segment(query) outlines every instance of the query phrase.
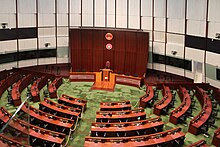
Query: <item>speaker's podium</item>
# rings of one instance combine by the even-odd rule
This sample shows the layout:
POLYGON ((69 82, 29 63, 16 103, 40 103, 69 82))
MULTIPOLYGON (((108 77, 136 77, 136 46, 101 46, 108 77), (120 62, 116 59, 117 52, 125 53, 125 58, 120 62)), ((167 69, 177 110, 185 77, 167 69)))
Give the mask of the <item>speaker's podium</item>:
POLYGON ((102 81, 110 81, 110 74, 112 71, 112 70, 104 68, 105 69, 100 69, 102 73, 102 81))
POLYGON ((100 72, 97 72, 96 75, 96 79, 92 87, 92 90, 101 90, 114 91, 115 83, 115 74, 111 73, 113 72, 111 69, 105 68, 104 69, 100 69, 100 72))

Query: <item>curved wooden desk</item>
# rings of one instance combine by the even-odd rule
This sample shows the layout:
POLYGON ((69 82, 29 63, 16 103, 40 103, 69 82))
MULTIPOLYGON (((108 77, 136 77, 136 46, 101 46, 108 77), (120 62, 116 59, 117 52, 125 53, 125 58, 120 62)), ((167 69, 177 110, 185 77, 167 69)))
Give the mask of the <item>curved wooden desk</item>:
POLYGON ((96 122, 107 122, 111 123, 116 122, 124 122, 137 121, 146 119, 146 114, 143 108, 139 108, 139 109, 132 110, 120 111, 102 111, 96 112, 96 122))
POLYGON ((7 78, 8 76, 14 72, 15 72, 13 69, 11 70, 6 70, 0 71, 0 81, 7 78))
POLYGON ((62 85, 63 81, 62 82, 62 77, 56 77, 54 81, 53 79, 53 83, 52 81, 51 83, 48 87, 50 98, 57 98, 57 89, 62 85))
POLYGON ((31 106, 29 106, 29 111, 28 109, 28 105, 26 104, 20 109, 27 114, 29 114, 31 119, 30 123, 33 124, 37 124, 41 126, 50 130, 62 133, 66 133, 64 134, 68 135, 70 130, 74 128, 75 124, 74 120, 72 120, 65 118, 56 116, 45 112, 35 108, 31 106))
POLYGON ((45 100, 40 102, 42 103, 39 104, 40 111, 41 109, 42 111, 50 113, 55 114, 58 116, 67 118, 71 119, 75 121, 80 117, 81 110, 76 108, 70 107, 60 104, 54 102, 49 100, 50 99, 43 99, 45 100))
POLYGON ((123 101, 121 102, 100 102, 100 111, 118 111, 131 110, 131 105, 130 101, 123 101))
POLYGON ((115 76, 115 80, 116 84, 121 84, 130 86, 141 87, 144 83, 144 79, 143 77, 139 78, 141 77, 135 77, 131 76, 121 75, 118 74, 115 76))
POLYGON ((153 113, 160 116, 164 111, 164 110, 168 110, 170 106, 170 104, 172 101, 172 95, 170 91, 170 88, 167 86, 163 85, 163 99, 159 101, 159 102, 154 105, 154 108, 153 113))
POLYGON ((207 145, 205 140, 201 140, 199 141, 198 141, 190 145, 186 146, 187 147, 209 147, 209 145, 207 145))
POLYGON ((33 98, 34 103, 35 102, 39 102, 40 100, 40 90, 48 83, 48 79, 53 79, 53 77, 49 77, 48 75, 43 75, 45 76, 42 76, 35 81, 31 87, 31 94, 33 98))
POLYGON ((61 96, 58 100, 58 103, 63 104, 67 106, 73 107, 76 108, 81 109, 81 112, 86 110, 87 101, 83 99, 79 98, 72 97, 64 94, 63 93, 62 98, 61 96))
POLYGON ((12 91, 12 98, 14 106, 19 106, 21 103, 21 92, 30 84, 32 79, 33 79, 34 76, 31 74, 27 74, 29 75, 25 76, 14 85, 12 91))
POLYGON ((180 121, 181 117, 185 117, 184 115, 188 116, 186 115, 188 115, 191 108, 191 99, 189 94, 185 87, 181 87, 180 85, 179 92, 178 91, 179 95, 179 96, 182 102, 180 106, 174 109, 170 114, 170 119, 169 121, 174 124, 177 125, 180 121))
POLYGON ((18 72, 16 72, 8 76, 4 79, 0 81, 0 98, 2 95, 5 91, 6 90, 12 85, 18 81, 21 77, 19 70, 18 72))
POLYGON ((151 102, 153 100, 154 96, 153 86, 149 85, 148 85, 146 90, 146 94, 144 96, 140 97, 139 103, 139 107, 141 107, 146 108, 147 106, 148 104, 149 106, 149 102, 151 102))
POLYGON ((31 146, 21 144, 20 142, 13 139, 3 134, 0 134, 0 146, 3 147, 29 147, 31 146))
POLYGON ((200 129, 205 123, 206 125, 206 123, 210 117, 212 112, 212 104, 210 99, 206 93, 202 88, 196 87, 196 93, 195 93, 202 107, 202 109, 199 114, 190 121, 189 129, 188 131, 193 134, 196 135, 200 133, 201 133, 201 129, 200 129))
POLYGON ((163 130, 163 126, 164 124, 160 117, 156 117, 158 118, 152 118, 152 119, 129 122, 113 123, 102 123, 98 122, 92 123, 91 130, 91 137, 111 137, 124 136, 122 137, 127 136, 125 137, 134 136, 145 135, 159 132, 163 130))
POLYGON ((185 137, 185 135, 182 131, 181 133, 181 128, 176 128, 162 132, 157 133, 148 135, 135 136, 131 137, 117 137, 113 138, 95 137, 86 137, 84 146, 87 147, 98 147, 96 146, 103 147, 110 147, 114 146, 121 147, 142 146, 149 147, 160 145, 173 146, 179 146, 183 145, 185 137))
MULTIPOLYGON (((65 134, 60 133, 44 129, 37 126, 32 125, 22 120, 15 118, 14 118, 10 124, 9 122, 10 127, 11 127, 19 132, 24 133, 22 134, 29 135, 30 137, 30 144, 36 146, 53 145, 58 147, 59 146, 63 144, 64 144, 65 136, 65 134)), ((1 108, 0 115, 0 119, 3 123, 7 123, 7 122, 10 118, 12 116, 7 110, 2 107, 1 108)))
POLYGON ((71 72, 69 73, 70 77, 69 75, 69 80, 72 82, 78 81, 87 82, 94 82, 96 79, 96 74, 93 72, 71 72))

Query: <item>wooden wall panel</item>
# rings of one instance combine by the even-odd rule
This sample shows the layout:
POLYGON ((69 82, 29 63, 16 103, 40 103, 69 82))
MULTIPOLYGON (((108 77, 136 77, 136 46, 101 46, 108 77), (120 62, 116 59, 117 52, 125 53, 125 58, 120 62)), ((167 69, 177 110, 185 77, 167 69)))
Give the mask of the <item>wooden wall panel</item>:
POLYGON ((104 62, 103 55, 104 49, 104 45, 103 40, 104 42, 103 36, 104 38, 103 31, 93 31, 93 57, 94 58, 93 61, 93 69, 94 71, 98 71, 101 69, 99 68, 104 68, 104 62))
POLYGON ((148 49, 147 50, 145 49, 150 47, 149 46, 149 34, 141 34, 137 33, 137 54, 136 67, 136 71, 138 75, 138 76, 142 76, 143 74, 144 73, 145 73, 147 68, 145 68, 145 64, 146 66, 148 62, 148 49))
POLYGON ((82 30, 81 38, 82 50, 81 48, 82 52, 82 57, 81 61, 82 71, 93 71, 93 64, 92 66, 93 60, 93 31, 91 30, 82 30))
POLYGON ((136 32, 125 32, 126 36, 126 41, 125 46, 126 52, 124 68, 125 74, 130 75, 134 75, 136 68, 136 51, 137 47, 136 36, 136 32))
POLYGON ((115 55, 114 62, 115 60, 114 64, 115 62, 114 67, 114 71, 117 73, 124 73, 124 69, 125 55, 125 33, 123 33, 120 31, 115 31, 114 35, 115 43, 115 55))
POLYGON ((116 30, 92 29, 86 28, 88 29, 70 29, 70 39, 71 59, 72 71, 100 71, 100 69, 104 68, 106 61, 110 61, 111 68, 114 72, 122 74, 128 74, 134 76, 142 76, 146 71, 147 66, 148 56, 149 36, 147 32, 144 32, 132 30, 116 30), (109 32, 113 34, 113 40, 106 40, 105 34, 109 32), (107 42, 112 44, 112 49, 107 51, 106 47, 107 42))
POLYGON ((71 59, 72 71, 81 71, 81 58, 82 60, 81 51, 81 30, 76 30, 78 29, 74 30, 75 31, 70 33, 71 42, 70 40, 71 55, 71 59))

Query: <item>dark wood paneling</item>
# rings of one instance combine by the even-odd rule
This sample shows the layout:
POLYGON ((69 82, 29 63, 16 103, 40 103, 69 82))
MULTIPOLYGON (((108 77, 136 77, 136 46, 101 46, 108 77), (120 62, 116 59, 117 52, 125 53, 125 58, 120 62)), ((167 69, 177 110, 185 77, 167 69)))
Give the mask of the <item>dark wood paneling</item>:
POLYGON ((93 30, 82 30, 81 38, 82 50, 82 56, 81 63, 82 71, 93 71, 93 64, 92 66, 93 60, 93 48, 94 50, 93 45, 93 30))
POLYGON ((124 68, 125 74, 130 75, 134 75, 136 68, 136 53, 137 47, 136 36, 136 32, 125 32, 126 36, 126 42, 125 46, 126 52, 125 61, 124 68))
POLYGON ((125 74, 142 76, 146 71, 147 64, 148 58, 148 50, 149 38, 147 32, 142 32, 122 30, 113 30, 91 29, 71 29, 70 31, 71 63, 73 71, 76 71, 80 69, 80 71, 98 71, 105 66, 106 61, 110 61, 111 66, 110 66, 113 71, 117 73, 125 74), (105 39, 105 34, 109 32, 113 34, 113 39, 109 41, 105 39), (112 43, 112 50, 106 50, 106 44, 112 43))
POLYGON ((95 71, 99 71, 101 67, 102 69, 104 66, 103 51, 104 53, 104 45, 103 41, 104 41, 103 37, 104 37, 103 31, 93 31, 93 57, 94 57, 93 64, 93 70, 95 71))
POLYGON ((71 59, 72 71, 81 71, 81 62, 82 58, 81 47, 81 30, 80 30, 74 29, 76 30, 72 30, 75 31, 70 33, 71 42, 70 40, 71 55, 71 59))
POLYGON ((114 35, 115 41, 115 53, 114 64, 115 62, 114 67, 114 69, 116 73, 124 73, 124 69, 125 53, 125 35, 124 31, 123 33, 120 31, 115 31, 114 35))
POLYGON ((147 33, 140 34, 142 33, 137 33, 137 39, 136 37, 137 41, 136 40, 137 44, 137 53, 136 68, 136 74, 137 72, 138 76, 142 76, 146 71, 146 67, 148 62, 148 55, 149 39, 149 34, 147 33))

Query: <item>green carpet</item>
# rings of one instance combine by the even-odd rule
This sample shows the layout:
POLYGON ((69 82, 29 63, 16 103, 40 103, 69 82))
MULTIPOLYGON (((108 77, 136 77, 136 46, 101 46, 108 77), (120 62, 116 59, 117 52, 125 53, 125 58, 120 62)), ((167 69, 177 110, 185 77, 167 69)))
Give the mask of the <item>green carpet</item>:
MULTIPOLYGON (((126 100, 130 100, 133 107, 131 108, 133 109, 138 107, 139 98, 145 94, 145 87, 141 88, 141 89, 134 87, 116 84, 114 92, 103 91, 99 90, 90 90, 93 83, 91 82, 69 82, 65 79, 63 83, 58 90, 58 95, 66 94, 72 96, 82 98, 88 101, 87 104, 87 109, 83 115, 81 120, 80 120, 77 128, 68 144, 70 146, 79 147, 83 147, 84 143, 85 136, 88 136, 90 132, 91 123, 95 121, 95 117, 96 111, 99 111, 99 106, 100 102, 113 102, 126 100)), ((169 122, 169 115, 161 116, 161 117, 165 124, 163 129, 166 130, 177 127, 181 127, 182 131, 186 133, 185 143, 184 146, 192 143, 202 139, 206 140, 207 144, 211 145, 212 137, 214 133, 213 133, 216 128, 210 128, 208 132, 210 135, 209 139, 201 135, 196 136, 190 133, 187 133, 188 129, 188 126, 180 124, 178 125, 174 125, 169 122)), ((7 91, 2 96, 0 103, 0 106, 6 107, 9 112, 13 113, 16 109, 12 106, 6 106, 7 102, 7 91)), ((193 116, 195 116, 201 111, 201 107, 197 99, 195 97, 196 103, 195 110, 193 110, 193 116)), ((145 111, 147 113, 147 117, 154 118, 153 109, 151 108, 146 108, 145 111)), ((180 98, 179 98, 177 93, 174 107, 177 107, 181 104, 180 98)), ((216 119, 215 126, 220 126, 220 113, 218 113, 218 119, 216 119)), ((44 96, 42 91, 47 90, 46 85, 41 91, 41 99, 42 101, 44 96)), ((26 88, 22 93, 22 100, 24 100, 26 96, 26 88)), ((155 103, 162 99, 162 93, 163 92, 159 91, 159 98, 155 103)), ((38 103, 31 102, 32 106, 38 108, 38 103)), ((187 125, 192 118, 187 118, 187 125)), ((57 102, 57 99, 50 99, 56 102, 57 102)), ((169 110, 169 114, 170 112, 175 108, 173 108, 169 110)))

